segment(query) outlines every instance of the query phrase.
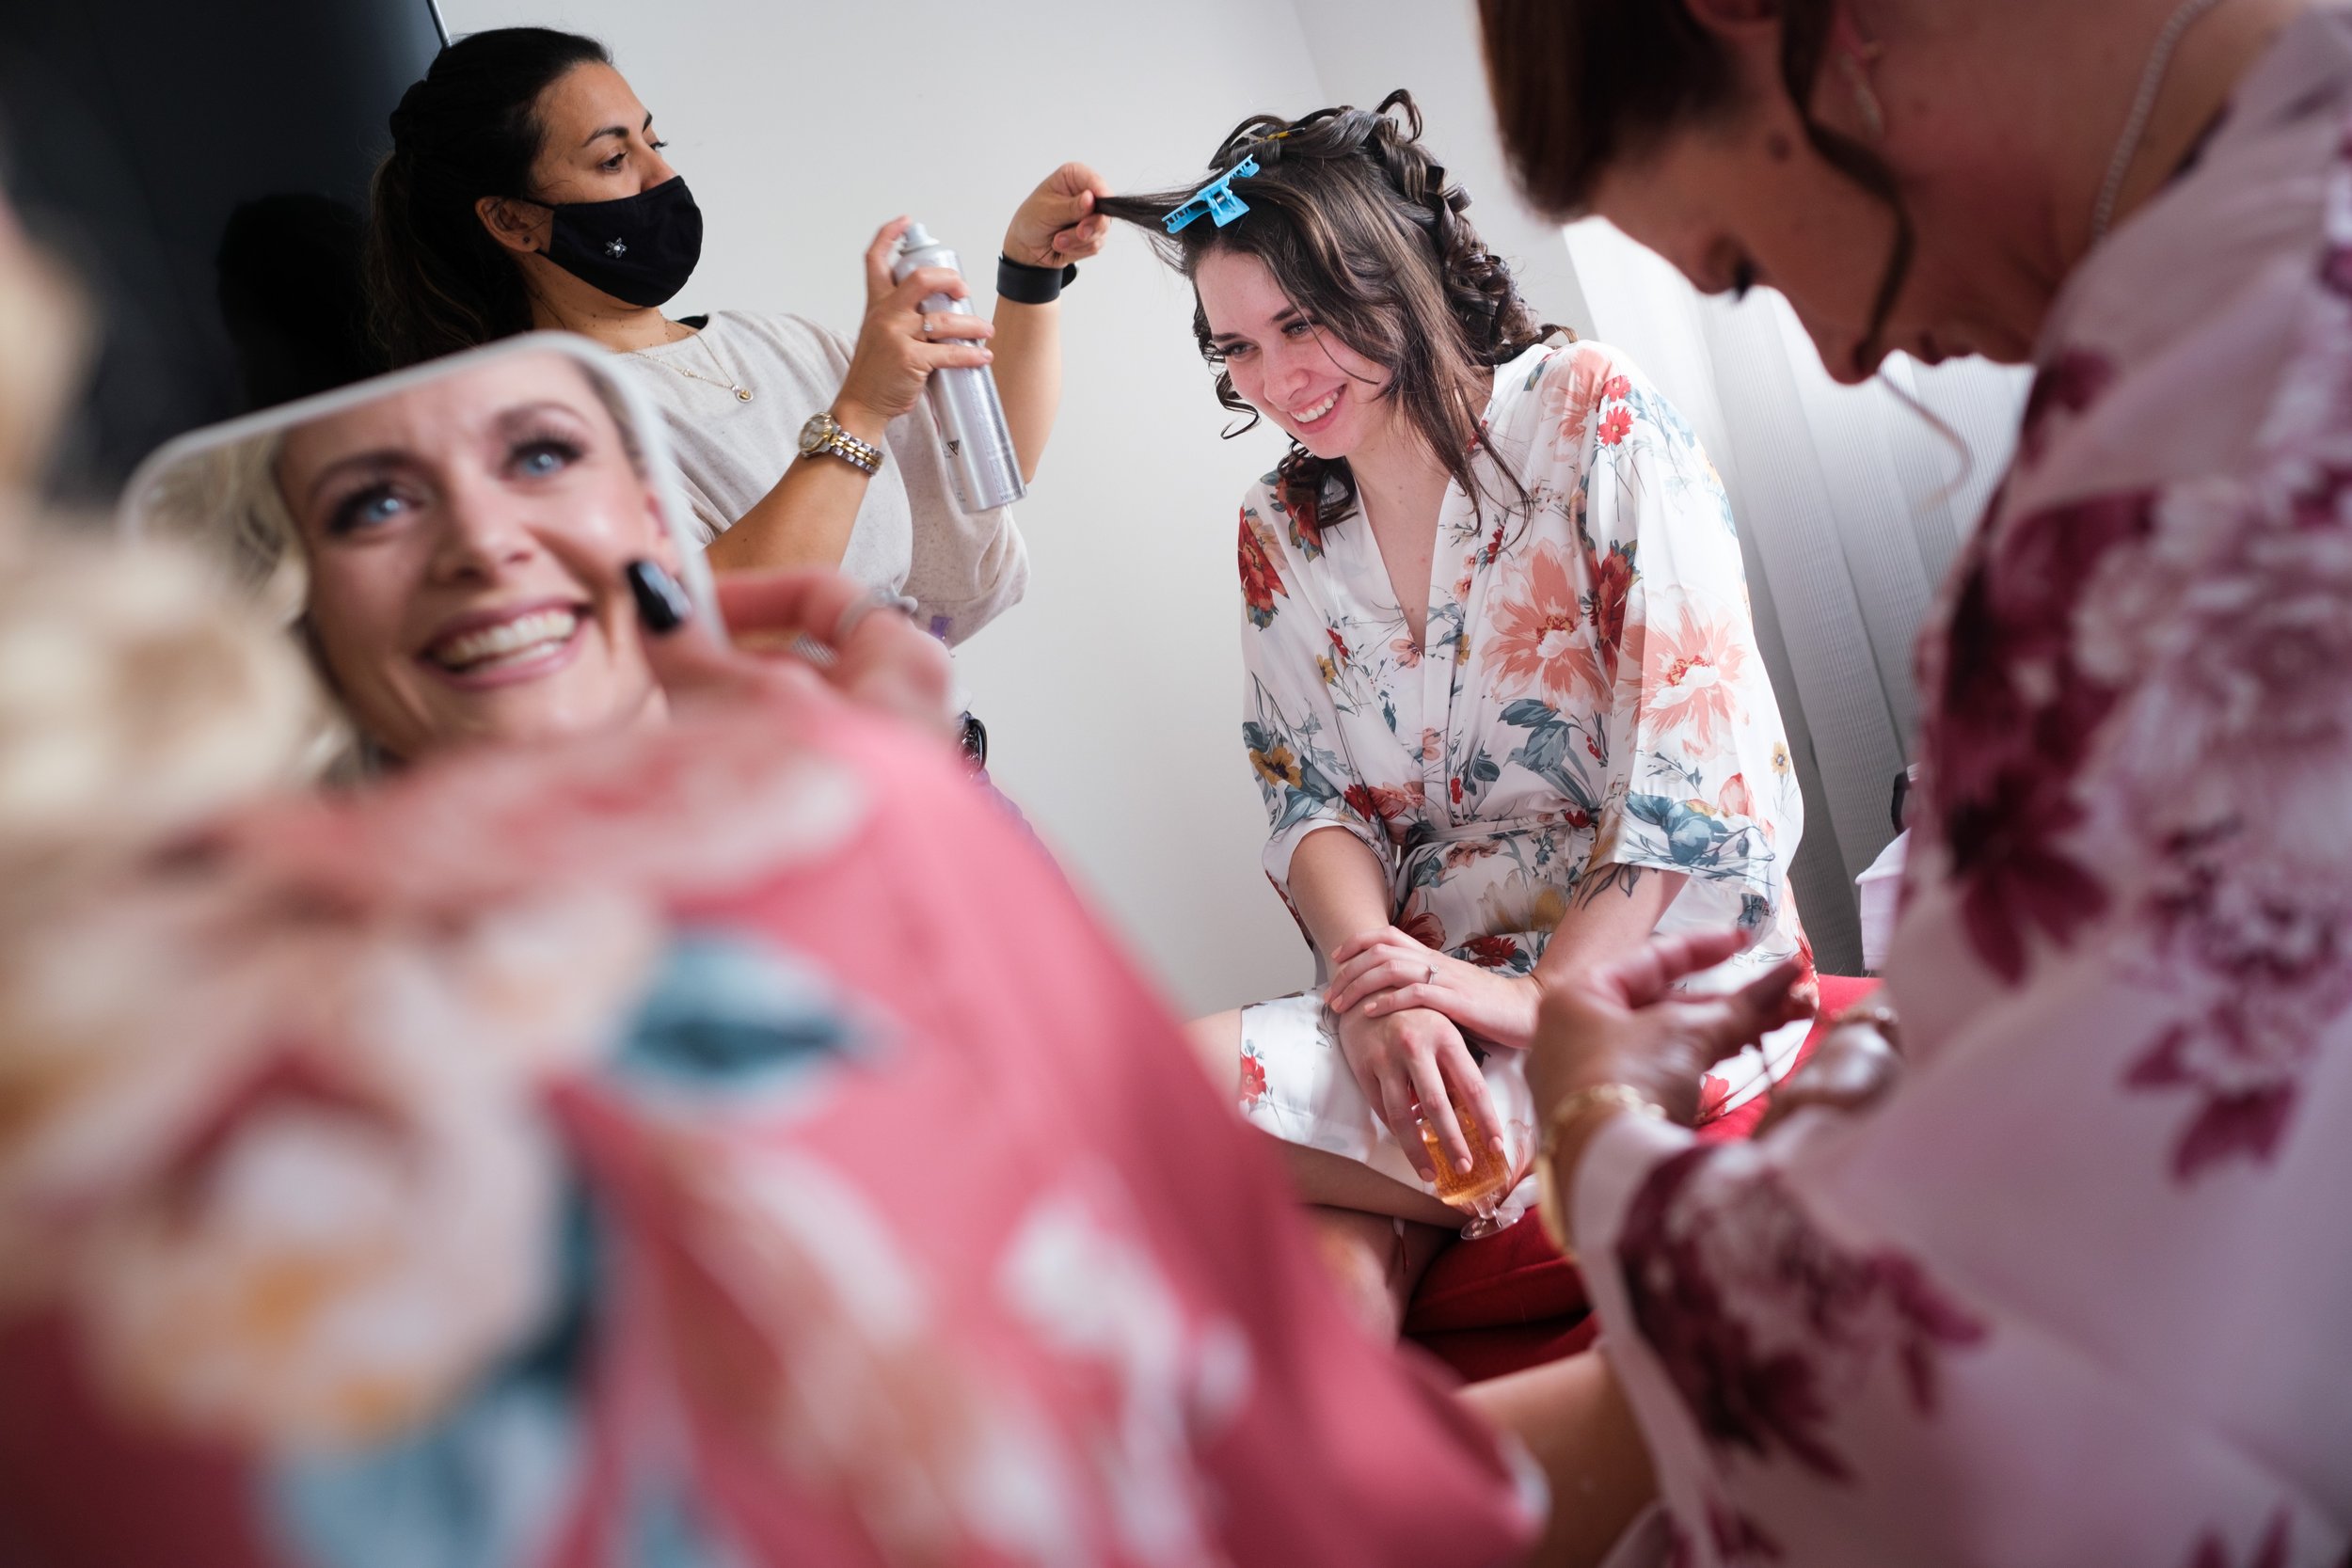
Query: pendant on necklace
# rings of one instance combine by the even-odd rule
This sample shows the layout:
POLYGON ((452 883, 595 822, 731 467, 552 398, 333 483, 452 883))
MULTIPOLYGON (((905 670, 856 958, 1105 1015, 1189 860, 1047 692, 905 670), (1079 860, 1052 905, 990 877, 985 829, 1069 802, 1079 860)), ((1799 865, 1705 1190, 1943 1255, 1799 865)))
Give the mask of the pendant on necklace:
POLYGON ((754 401, 754 393, 750 388, 739 385, 733 388, 735 395, 739 402, 748 403, 754 401))

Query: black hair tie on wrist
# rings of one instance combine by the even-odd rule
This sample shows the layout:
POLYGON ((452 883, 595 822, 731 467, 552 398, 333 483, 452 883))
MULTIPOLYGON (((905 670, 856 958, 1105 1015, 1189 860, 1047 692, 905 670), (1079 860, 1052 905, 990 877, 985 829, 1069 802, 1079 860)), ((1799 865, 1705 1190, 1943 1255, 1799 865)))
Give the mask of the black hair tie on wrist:
POLYGON ((1041 305, 1055 303, 1065 287, 1074 280, 1078 271, 1075 263, 1057 268, 1028 265, 1000 255, 997 277, 997 293, 1002 298, 1027 305, 1041 305))

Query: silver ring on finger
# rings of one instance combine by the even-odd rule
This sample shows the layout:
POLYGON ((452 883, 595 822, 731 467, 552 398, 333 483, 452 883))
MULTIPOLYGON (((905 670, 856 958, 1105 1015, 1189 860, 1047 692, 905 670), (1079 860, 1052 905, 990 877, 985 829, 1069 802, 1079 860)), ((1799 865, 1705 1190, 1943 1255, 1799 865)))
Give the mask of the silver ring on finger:
POLYGON ((1424 985, 1434 985, 1436 974, 1434 963, 1427 964, 1424 985))
POLYGON ((918 313, 918 329, 921 335, 928 338, 932 334, 933 330, 932 321, 930 315, 927 313, 918 313))

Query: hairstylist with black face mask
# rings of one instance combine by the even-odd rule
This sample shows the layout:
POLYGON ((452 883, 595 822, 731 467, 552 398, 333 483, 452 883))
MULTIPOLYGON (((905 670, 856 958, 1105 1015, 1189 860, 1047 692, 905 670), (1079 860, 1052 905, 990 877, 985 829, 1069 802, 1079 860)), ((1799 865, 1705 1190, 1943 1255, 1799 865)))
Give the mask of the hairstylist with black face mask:
POLYGON ((952 273, 925 269, 894 285, 889 271, 905 219, 884 225, 866 252, 868 309, 854 343, 801 317, 728 312, 674 321, 660 308, 684 286, 699 259, 703 219, 684 180, 664 160, 652 118, 596 40, 538 28, 474 33, 445 49, 391 116, 393 150, 377 175, 370 274, 378 328, 398 363, 406 363, 539 327, 579 331, 625 355, 667 423, 715 568, 838 567, 874 587, 912 596, 922 624, 953 643, 1019 599, 1027 574, 1024 546, 1006 511, 966 515, 956 500, 937 428, 921 392, 932 370, 993 363, 1024 477, 1033 474, 1059 402, 1058 293, 1074 261, 1099 250, 1108 224, 1091 214, 1102 180, 1081 164, 1059 167, 1020 205, 1006 234, 995 321, 916 309, 928 294, 965 293, 952 273))

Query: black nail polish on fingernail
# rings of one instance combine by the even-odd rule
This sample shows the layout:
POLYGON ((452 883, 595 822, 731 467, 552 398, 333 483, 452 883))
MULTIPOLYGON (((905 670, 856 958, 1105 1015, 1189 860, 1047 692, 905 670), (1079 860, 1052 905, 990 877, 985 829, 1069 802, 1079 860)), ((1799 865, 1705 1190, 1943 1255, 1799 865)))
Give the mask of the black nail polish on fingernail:
POLYGON ((656 635, 667 635, 689 619, 691 613, 691 605, 680 584, 659 562, 646 559, 630 562, 624 570, 643 623, 656 635))

